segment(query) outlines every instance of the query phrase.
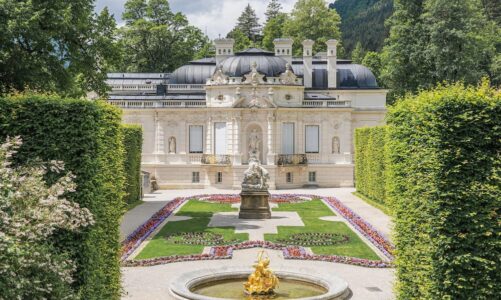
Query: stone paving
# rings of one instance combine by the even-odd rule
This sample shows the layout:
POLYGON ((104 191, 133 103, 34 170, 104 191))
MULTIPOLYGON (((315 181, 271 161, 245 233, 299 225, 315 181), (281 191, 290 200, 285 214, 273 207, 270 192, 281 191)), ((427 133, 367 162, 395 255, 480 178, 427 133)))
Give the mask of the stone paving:
POLYGON ((255 219, 238 219, 238 212, 222 212, 214 214, 208 226, 209 227, 235 227, 235 233, 249 233, 249 240, 254 241, 264 241, 264 234, 269 233, 274 234, 278 233, 277 226, 305 226, 297 212, 291 212, 273 211, 271 219, 253 220, 255 219))
MULTIPOLYGON (((175 263, 150 267, 122 268, 123 276, 124 299, 174 299, 168 292, 169 283, 181 273, 197 270, 201 266, 206 267, 229 266, 251 266, 260 250, 259 248, 234 251, 233 258, 229 260, 175 263)), ((283 268, 287 266, 314 268, 320 276, 336 275, 347 281, 353 293, 352 299, 376 300, 394 299, 392 288, 394 269, 374 269, 342 264, 313 261, 285 260, 280 251, 267 250, 272 260, 272 267, 283 268)), ((306 194, 311 194, 323 196, 335 196, 344 204, 368 221, 383 234, 389 237, 391 230, 391 219, 380 211, 351 194, 355 190, 350 188, 334 188, 332 189, 305 189, 269 191, 273 194, 287 193, 306 194)), ((146 196, 145 203, 128 212, 124 217, 121 228, 122 235, 126 236, 133 231, 166 203, 176 197, 203 194, 231 194, 240 192, 233 190, 171 190, 160 191, 146 196)), ((338 216, 324 218, 332 221, 340 221, 338 216)), ((222 218, 220 222, 227 223, 231 220, 222 218)), ((242 228, 248 232, 252 233, 252 228, 242 228)), ((263 224, 246 225, 250 227, 257 225, 263 228, 263 224)), ((267 230, 273 230, 271 224, 267 230)), ((260 231, 255 234, 262 235, 260 231)), ((234 218, 231 222, 235 222, 234 218)))

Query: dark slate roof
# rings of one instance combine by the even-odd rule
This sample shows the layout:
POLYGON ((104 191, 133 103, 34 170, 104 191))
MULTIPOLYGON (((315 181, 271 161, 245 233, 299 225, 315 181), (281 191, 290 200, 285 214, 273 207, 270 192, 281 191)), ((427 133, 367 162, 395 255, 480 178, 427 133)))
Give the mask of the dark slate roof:
POLYGON ((208 63, 191 63, 183 66, 175 70, 170 79, 169 84, 205 84, 208 78, 212 76, 216 68, 215 62, 210 64, 208 63))
POLYGON ((228 76, 233 77, 241 77, 251 72, 251 65, 256 61, 258 73, 259 72, 269 77, 277 77, 286 70, 287 61, 283 58, 274 56, 274 52, 270 52, 257 48, 252 48, 239 52, 234 56, 227 58, 221 63, 223 72, 228 76))
MULTIPOLYGON (((374 75, 367 67, 356 64, 337 64, 337 87, 341 89, 374 89, 379 88, 374 75)), ((328 74, 327 69, 327 64, 318 63, 313 65, 312 84, 312 89, 327 89, 328 84, 327 83, 328 74)), ((303 64, 293 64, 294 73, 299 76, 303 76, 303 64)))
MULTIPOLYGON (((222 62, 223 73, 231 77, 242 77, 250 72, 252 63, 256 61, 258 71, 263 74, 269 77, 276 77, 285 71, 287 61, 281 57, 277 57, 271 52, 256 48, 251 48, 237 53, 222 62)), ((337 59, 337 85, 339 89, 376 89, 378 86, 374 75, 369 69, 361 65, 356 64, 352 64, 350 60, 337 59)), ((215 58, 206 58, 193 61, 188 64, 177 69, 172 75, 168 74, 170 78, 169 84, 205 84, 207 79, 211 77, 216 68, 216 63, 215 58)), ((327 89, 327 62, 325 58, 319 57, 313 58, 313 89, 327 89)), ((301 58, 294 57, 292 67, 295 74, 301 78, 303 75, 303 66, 301 58)))

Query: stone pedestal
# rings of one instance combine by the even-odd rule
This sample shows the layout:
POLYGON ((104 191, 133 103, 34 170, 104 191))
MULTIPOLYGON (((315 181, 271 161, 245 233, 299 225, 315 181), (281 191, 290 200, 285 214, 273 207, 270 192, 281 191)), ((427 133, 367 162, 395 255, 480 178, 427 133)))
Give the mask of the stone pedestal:
POLYGON ((267 191, 243 191, 240 193, 241 199, 241 204, 239 214, 239 219, 271 219, 271 210, 269 204, 270 193, 267 191))

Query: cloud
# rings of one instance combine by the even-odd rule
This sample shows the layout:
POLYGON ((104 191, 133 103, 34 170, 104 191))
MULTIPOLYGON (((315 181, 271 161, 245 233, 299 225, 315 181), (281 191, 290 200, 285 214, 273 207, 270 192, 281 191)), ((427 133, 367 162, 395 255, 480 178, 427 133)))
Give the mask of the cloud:
MULTIPOLYGON (((191 24, 196 26, 208 34, 211 39, 221 36, 225 36, 235 25, 239 16, 247 4, 250 4, 255 10, 262 24, 265 19, 264 13, 269 2, 268 0, 171 0, 169 2, 173 11, 177 12, 181 12, 186 15, 191 24)), ((100 11, 106 5, 114 15, 118 24, 123 24, 121 17, 126 0, 96 0, 96 11, 100 11)), ((290 12, 296 0, 284 0, 279 2, 281 3, 285 12, 290 12)))

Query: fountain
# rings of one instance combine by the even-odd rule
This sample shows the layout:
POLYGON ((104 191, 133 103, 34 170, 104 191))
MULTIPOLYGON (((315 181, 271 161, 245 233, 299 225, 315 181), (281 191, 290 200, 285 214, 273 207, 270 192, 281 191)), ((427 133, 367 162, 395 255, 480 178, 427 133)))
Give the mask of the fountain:
POLYGON ((263 258, 264 251, 260 251, 256 264, 253 265, 254 270, 249 276, 249 269, 236 267, 225 267, 214 269, 204 269, 186 273, 171 283, 170 291, 175 299, 206 300, 222 300, 226 299, 249 300, 259 299, 264 300, 283 300, 287 299, 314 300, 349 299, 350 291, 346 282, 335 276, 319 277, 311 276, 316 273, 312 269, 288 267, 284 270, 272 271, 269 267, 270 261, 269 257, 263 258))

